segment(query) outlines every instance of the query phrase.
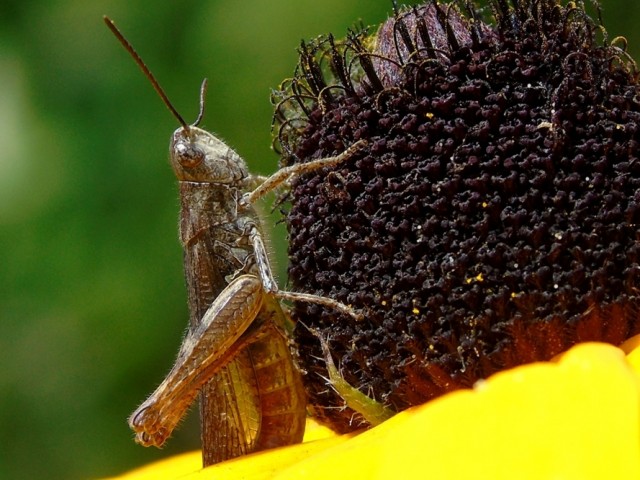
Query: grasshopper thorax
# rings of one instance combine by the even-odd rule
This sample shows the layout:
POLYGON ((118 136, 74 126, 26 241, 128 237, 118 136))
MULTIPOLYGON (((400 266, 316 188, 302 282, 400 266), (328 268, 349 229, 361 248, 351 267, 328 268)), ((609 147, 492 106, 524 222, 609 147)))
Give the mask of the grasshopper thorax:
POLYGON ((185 181, 207 183, 232 184, 242 183, 249 176, 247 167, 243 159, 231 148, 211 133, 195 126, 189 126, 188 128, 180 127, 173 134, 170 145, 170 157, 172 166, 178 180, 185 181))

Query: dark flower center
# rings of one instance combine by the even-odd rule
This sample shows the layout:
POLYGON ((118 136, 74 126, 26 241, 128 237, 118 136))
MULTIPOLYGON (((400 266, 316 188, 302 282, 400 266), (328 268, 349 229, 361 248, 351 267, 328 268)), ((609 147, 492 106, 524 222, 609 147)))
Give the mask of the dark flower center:
POLYGON ((484 21, 471 2, 459 2, 463 7, 436 1, 398 13, 382 25, 375 38, 352 32, 343 43, 328 37, 303 46, 297 74, 277 96, 278 141, 286 164, 337 154, 359 139, 367 139, 369 147, 335 170, 306 176, 293 186, 287 221, 290 237, 290 279, 297 290, 327 296, 364 311, 366 319, 359 323, 316 305, 299 304, 295 310, 297 340, 311 400, 317 414, 340 430, 353 429, 352 412, 333 408, 343 403, 325 383, 326 369, 318 340, 306 327, 317 329, 329 342, 333 356, 348 382, 398 411, 460 387, 466 387, 496 371, 530 361, 548 359, 580 341, 597 340, 618 344, 640 330, 638 287, 640 283, 640 165, 638 158, 640 103, 635 66, 622 49, 610 44, 600 26, 588 18, 582 6, 557 0, 492 1, 493 22, 484 21))

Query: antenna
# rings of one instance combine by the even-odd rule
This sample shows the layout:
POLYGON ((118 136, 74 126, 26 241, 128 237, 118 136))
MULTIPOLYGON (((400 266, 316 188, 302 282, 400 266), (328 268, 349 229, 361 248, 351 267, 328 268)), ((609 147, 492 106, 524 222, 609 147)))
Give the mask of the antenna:
POLYGON ((205 99, 207 88, 207 79, 205 78, 201 84, 200 95, 199 112, 198 116, 193 124, 196 128, 200 123, 204 116, 205 110, 205 99))
MULTIPOLYGON (((106 25, 113 33, 126 50, 128 51, 161 98, 163 102, 182 126, 185 130, 189 131, 189 126, 171 103, 166 94, 150 70, 128 40, 124 36, 109 17, 105 15, 103 18, 106 25)), ((204 101, 203 97, 206 90, 206 78, 201 88, 200 107, 200 113, 196 122, 196 126, 202 118, 204 111, 204 101)))

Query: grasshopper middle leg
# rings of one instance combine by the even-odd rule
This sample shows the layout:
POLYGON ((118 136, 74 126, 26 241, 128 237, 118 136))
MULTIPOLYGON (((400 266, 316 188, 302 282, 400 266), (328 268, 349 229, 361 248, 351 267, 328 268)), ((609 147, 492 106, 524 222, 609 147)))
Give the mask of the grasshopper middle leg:
POLYGON ((319 332, 312 330, 312 333, 319 339, 321 346, 327 370, 329 376, 326 379, 329 384, 344 401, 346 406, 361 415, 371 426, 375 426, 394 416, 396 412, 362 392, 347 382, 343 377, 336 366, 331 355, 328 342, 319 332))

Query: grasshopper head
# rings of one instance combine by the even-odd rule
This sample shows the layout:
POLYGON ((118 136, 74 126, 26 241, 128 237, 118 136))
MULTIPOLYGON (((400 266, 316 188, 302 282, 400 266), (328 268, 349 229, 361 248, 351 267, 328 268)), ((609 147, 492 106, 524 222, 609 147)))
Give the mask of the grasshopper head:
POLYGON ((193 126, 177 128, 171 139, 170 150, 171 163, 177 178, 181 181, 228 184, 240 183, 248 177, 247 167, 243 159, 227 145, 212 134, 200 128, 193 126))
POLYGON ((109 18, 105 16, 104 20, 107 26, 130 54, 145 75, 164 103, 182 126, 173 133, 170 149, 171 162, 178 180, 205 183, 213 183, 228 184, 241 183, 249 176, 246 165, 242 158, 223 142, 210 133, 197 127, 204 115, 205 97, 207 85, 206 78, 202 83, 200 91, 200 111, 197 119, 193 125, 188 125, 177 111, 152 73, 130 43, 123 35, 109 18))

